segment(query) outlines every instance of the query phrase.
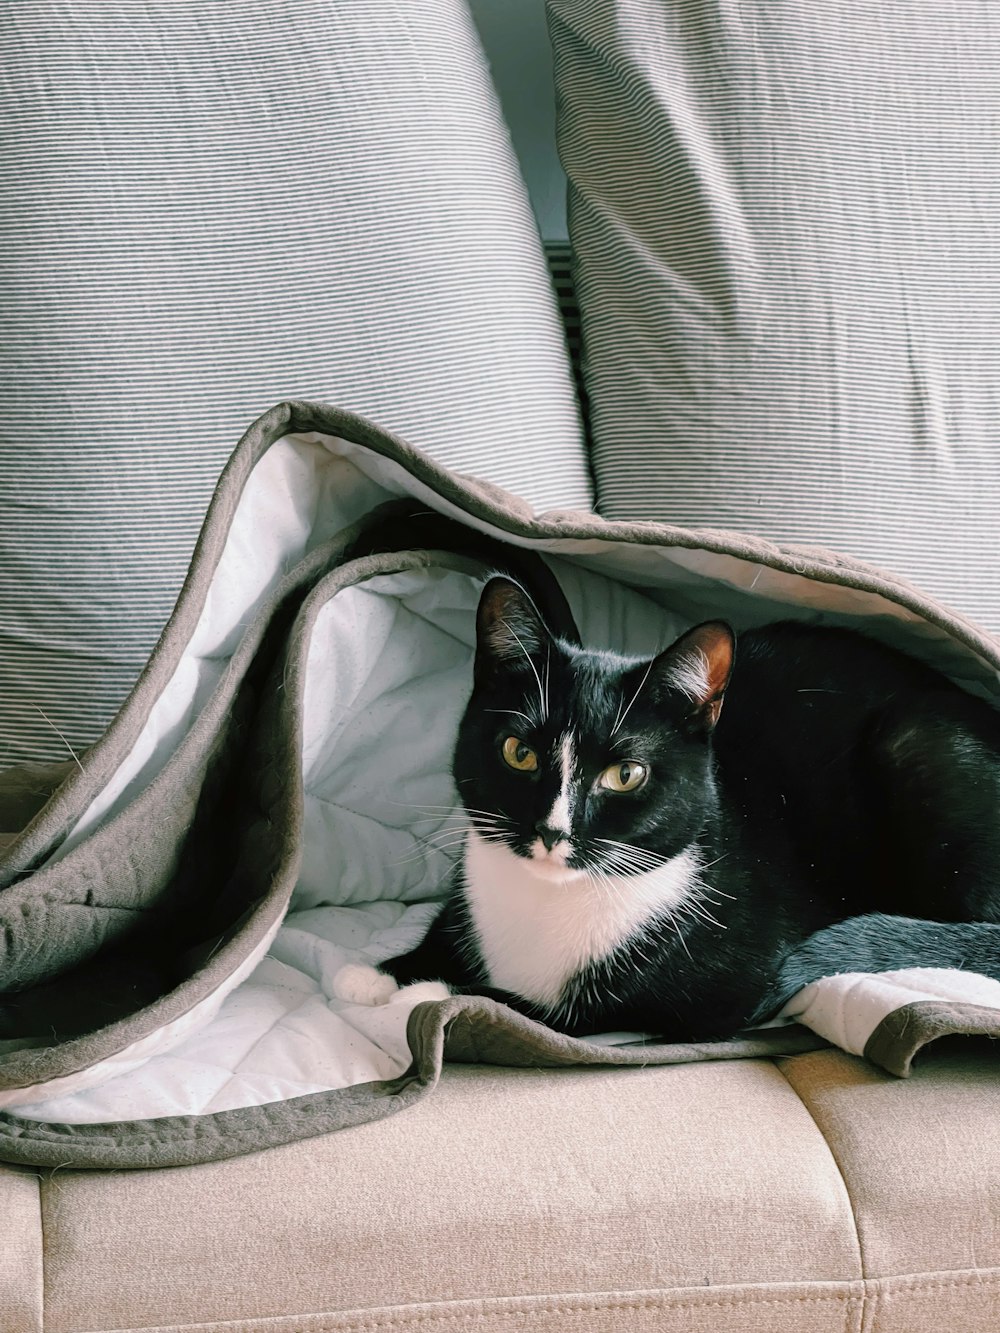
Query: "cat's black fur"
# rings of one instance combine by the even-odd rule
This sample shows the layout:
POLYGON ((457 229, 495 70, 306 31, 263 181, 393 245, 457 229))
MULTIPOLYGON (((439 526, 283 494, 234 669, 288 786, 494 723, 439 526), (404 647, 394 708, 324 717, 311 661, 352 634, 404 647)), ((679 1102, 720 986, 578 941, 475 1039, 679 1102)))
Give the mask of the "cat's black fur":
MULTIPOLYGON (((1000 716, 919 662, 853 631, 784 622, 748 631, 738 639, 718 621, 694 629, 649 664, 580 648, 551 636, 524 591, 506 579, 493 579, 480 601, 474 689, 460 727, 454 758, 456 786, 467 809, 500 815, 504 823, 480 827, 526 858, 559 788, 555 747, 568 728, 579 738, 579 779, 571 864, 600 860, 606 837, 664 859, 697 847, 707 890, 696 909, 662 917, 569 980, 555 1005, 501 993, 514 1006, 570 1033, 639 1029, 674 1041, 725 1037, 774 1013, 803 985, 825 974, 916 965, 963 966, 1000 979, 1000 716), (594 786, 604 766, 627 759, 645 763, 649 775, 640 790, 614 795, 594 786), (500 746, 514 734, 541 757, 537 773, 514 772, 503 760, 500 746), (678 667, 702 666, 703 689, 678 688, 678 667), (612 735, 628 699, 627 717, 612 735)), ((418 949, 385 967, 401 983, 433 977, 464 991, 497 994, 479 946, 460 869, 445 908, 418 949)))

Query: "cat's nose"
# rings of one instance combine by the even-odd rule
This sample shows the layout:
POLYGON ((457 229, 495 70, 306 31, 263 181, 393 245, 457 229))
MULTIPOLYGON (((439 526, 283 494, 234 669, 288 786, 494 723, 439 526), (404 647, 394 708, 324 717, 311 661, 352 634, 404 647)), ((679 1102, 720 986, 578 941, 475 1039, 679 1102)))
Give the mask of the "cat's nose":
POLYGON ((549 825, 543 821, 538 821, 535 826, 535 829, 542 841, 547 851, 551 851, 555 844, 565 836, 562 831, 549 825))

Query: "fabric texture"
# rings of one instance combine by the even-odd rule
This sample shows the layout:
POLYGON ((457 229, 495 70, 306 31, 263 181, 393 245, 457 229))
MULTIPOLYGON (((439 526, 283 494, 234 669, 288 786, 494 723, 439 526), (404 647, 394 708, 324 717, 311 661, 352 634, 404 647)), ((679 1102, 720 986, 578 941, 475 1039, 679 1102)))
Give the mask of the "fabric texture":
POLYGON ((905 1084, 838 1052, 825 1051, 784 1060, 620 1070, 507 1070, 448 1067, 436 1095, 401 1116, 240 1160, 161 1172, 28 1173, 0 1166, 0 1199, 22 1262, 12 1273, 18 1291, 38 1294, 3 1325, 26 1333, 73 1333, 80 1328, 130 1330, 382 1333, 384 1329, 430 1329, 663 1330, 673 1333, 936 1333, 994 1333, 1000 1313, 1000 1248, 995 1201, 1000 1182, 995 1126, 995 1065, 981 1052, 934 1051, 905 1084))
POLYGON ((911 968, 894 972, 872 973, 841 973, 804 987, 782 1011, 784 1017, 802 1023, 845 1051, 867 1056, 899 1076, 908 1074, 913 1057, 930 1041, 941 1035, 956 1035, 960 1030, 953 1026, 958 1008, 964 1013, 964 1035, 991 1035, 1000 1009, 1000 983, 988 977, 949 968, 911 968))
POLYGON ((979 1048, 943 1043, 901 1083, 840 1052, 809 1053, 779 1065, 822 1132, 850 1189, 866 1275, 901 1275, 935 1271, 960 1275, 982 1268, 993 1283, 994 1312, 1000 1315, 1000 1209, 996 1206, 1000 1195, 1000 1146, 995 1135, 984 1131, 996 1111, 996 1080, 979 1048), (978 1160, 982 1166, 982 1185, 977 1187, 965 1164, 978 1160), (911 1152, 916 1137, 934 1148, 929 1151, 911 1152))
POLYGON ((559 149, 569 178, 569 223, 581 317, 600 513, 615 519, 649 519, 754 532, 779 542, 821 544, 902 574, 993 631, 1000 630, 1000 324, 1000 138, 995 131, 1000 109, 1000 14, 974 0, 941 0, 901 9, 866 0, 839 4, 650 0, 547 0, 556 68, 559 149))
POLYGON ((66 759, 99 737, 140 671, 173 606, 217 475, 246 424, 276 401, 298 395, 344 403, 395 429, 459 471, 475 471, 546 506, 588 507, 590 480, 562 335, 538 236, 474 28, 462 0, 421 0, 381 9, 376 23, 366 0, 180 1, 169 5, 102 0, 73 4, 26 0, 2 9, 5 83, 0 98, 0 320, 0 766, 27 759, 66 759))
POLYGON ((44 1252, 38 1174, 22 1168, 4 1167, 0 1172, 0 1214, 4 1219, 5 1240, 0 1250, 0 1328, 26 1333, 41 1333, 43 1316, 43 1274, 44 1252))
POLYGON ((448 1070, 435 1097, 376 1126, 235 1162, 165 1173, 77 1173, 60 1193, 58 1174, 45 1189, 48 1316, 52 1329, 126 1327, 227 1317, 233 1321, 282 1313, 421 1306, 426 1302, 526 1297, 586 1300, 589 1294, 637 1292, 654 1301, 663 1289, 754 1284, 845 1282, 860 1276, 848 1193, 820 1133, 786 1080, 767 1062, 621 1071, 448 1070), (116 1271, 140 1218, 160 1262, 150 1280, 123 1293, 116 1271), (706 1170, 726 1206, 705 1209, 706 1170), (768 1236, 768 1244, 745 1245, 746 1233, 768 1236), (782 1125, 781 1137, 761 1131, 769 1123, 782 1125), (81 1245, 91 1257, 88 1271, 78 1261, 81 1245), (435 1237, 434 1262, 427 1262, 430 1233, 435 1237), (707 1142, 713 1143, 710 1168, 703 1157, 707 1142), (254 1274, 248 1291, 239 1274, 254 1274))
MULTIPOLYGON (((0 1158, 42 1165, 140 1168, 212 1161, 379 1119, 414 1104, 436 1088, 446 1058, 530 1067, 640 1066, 772 1056, 815 1048, 823 1038, 800 1027, 781 1027, 723 1042, 665 1045, 652 1034, 595 1034, 593 1041, 562 1036, 486 998, 466 996, 429 1004, 405 989, 384 1007, 348 1002, 335 980, 345 963, 376 964, 415 945, 428 925, 450 869, 437 837, 452 841, 464 828, 449 769, 459 709, 471 683, 474 611, 482 581, 500 567, 528 580, 553 625, 573 614, 587 643, 648 653, 692 623, 719 614, 739 628, 783 615, 859 625, 939 666, 969 687, 995 697, 1000 647, 914 590, 858 563, 739 535, 609 523, 585 513, 535 516, 521 499, 459 477, 363 419, 326 406, 285 403, 259 419, 240 444, 219 484, 177 609, 135 689, 104 737, 55 789, 36 771, 11 773, 12 808, 34 813, 0 856, 0 930, 4 992, 0 997, 0 1158)), ((1000 1034, 996 985, 913 970, 884 980, 830 977, 800 996, 801 1016, 824 1034, 904 1075, 918 1049, 946 1034, 1000 1034), (896 1008, 911 1016, 930 1000, 931 1021, 893 1025, 896 1008)))

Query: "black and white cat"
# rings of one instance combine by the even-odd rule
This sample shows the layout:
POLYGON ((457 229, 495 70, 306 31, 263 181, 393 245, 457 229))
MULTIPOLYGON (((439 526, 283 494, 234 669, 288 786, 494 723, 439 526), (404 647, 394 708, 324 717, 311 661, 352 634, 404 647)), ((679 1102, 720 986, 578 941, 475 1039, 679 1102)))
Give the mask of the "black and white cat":
POLYGON ((524 589, 505 577, 486 584, 479 603, 473 691, 460 726, 454 757, 454 779, 471 825, 450 897, 424 941, 412 952, 375 969, 345 968, 336 982, 341 998, 380 1004, 408 983, 437 982, 412 993, 428 999, 455 991, 490 994, 571 1035, 633 1029, 675 1040, 723 1038, 771 1015, 804 984, 830 973, 914 966, 964 966, 1000 979, 1000 765, 1000 716, 927 667, 854 631, 780 623, 735 636, 724 622, 700 624, 651 661, 588 650, 551 634, 524 589))

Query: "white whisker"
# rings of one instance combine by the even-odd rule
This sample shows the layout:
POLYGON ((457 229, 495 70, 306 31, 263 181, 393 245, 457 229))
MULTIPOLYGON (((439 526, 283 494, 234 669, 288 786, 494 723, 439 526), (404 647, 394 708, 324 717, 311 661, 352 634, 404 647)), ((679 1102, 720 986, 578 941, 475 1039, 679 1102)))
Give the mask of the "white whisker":
POLYGON ((667 864, 669 859, 640 848, 614 840, 594 837, 593 842, 602 844, 612 850, 599 852, 601 859, 607 864, 629 873, 641 873, 654 871, 667 864))
POLYGON ((677 911, 678 916, 686 914, 700 919, 722 930, 727 928, 720 922, 697 900, 688 900, 678 906, 677 911))
POLYGON ((474 807, 468 807, 461 804, 456 805, 435 807, 428 805, 421 806, 413 804, 408 808, 421 809, 431 812, 424 817, 410 822, 415 823, 429 822, 436 819, 443 821, 449 814, 476 816, 493 820, 502 820, 509 823, 511 818, 495 811, 482 810, 474 807))
POLYGON ((623 860, 631 864, 640 864, 650 868, 655 868, 666 863, 669 858, 665 858, 644 852, 640 849, 623 848, 613 848, 601 854, 623 860))
POLYGON ((459 809, 462 807, 453 803, 448 805, 435 803, 423 802, 419 803, 411 802, 401 802, 385 797, 387 803, 399 806, 405 808, 427 810, 454 810, 459 809))
POLYGON ((624 712, 620 713, 612 730, 611 737, 615 735, 618 729, 622 724, 645 684, 650 674, 655 658, 652 658, 648 665, 641 681, 624 712))
POLYGON ((409 861, 422 859, 424 856, 454 852, 461 847, 461 843, 431 846, 422 843, 413 848, 403 857, 390 863, 393 864, 402 864, 409 861))
POLYGON ((693 959, 687 944, 676 913, 671 911, 665 918, 676 934, 680 943, 691 962, 693 959))
POLYGON ((548 717, 545 697, 543 693, 541 680, 539 674, 531 657, 528 653, 522 641, 510 624, 506 621, 502 621, 520 647, 535 677, 538 688, 540 701, 543 713, 543 717, 548 717))
POLYGON ((441 847, 451 845, 460 845, 465 839, 467 835, 467 830, 445 830, 435 834, 415 838, 421 845, 441 847))
POLYGON ((732 901, 737 901, 736 895, 729 894, 713 886, 702 884, 701 887, 703 897, 707 900, 714 900, 714 898, 725 899, 732 901))
MULTIPOLYGON (((389 863, 394 866, 405 865, 420 861, 433 854, 443 854, 453 862, 458 860, 467 841, 468 829, 461 830, 445 830, 440 834, 416 839, 416 845, 404 856, 389 863), (447 841, 443 840, 446 835, 451 835, 447 841)), ((498 830, 478 830, 478 835, 482 841, 495 843, 501 845, 508 845, 506 832, 498 830)))
POLYGON ((407 821, 407 826, 411 827, 424 824, 429 823, 452 827, 456 827, 456 825, 447 825, 448 816, 443 816, 440 814, 423 816, 407 821))
POLYGON ((490 713, 521 717, 531 726, 535 726, 535 720, 525 713, 519 710, 513 709, 485 709, 482 711, 490 713))
POLYGON ((412 850, 404 856, 393 860, 387 864, 396 867, 400 867, 419 863, 425 861, 434 855, 441 855, 454 864, 459 859, 459 855, 448 856, 447 853, 453 849, 449 848, 420 846, 419 848, 412 850))
POLYGON ((599 896, 609 903, 613 901, 613 887, 609 878, 601 869, 593 865, 584 866, 585 872, 597 891, 599 896))

